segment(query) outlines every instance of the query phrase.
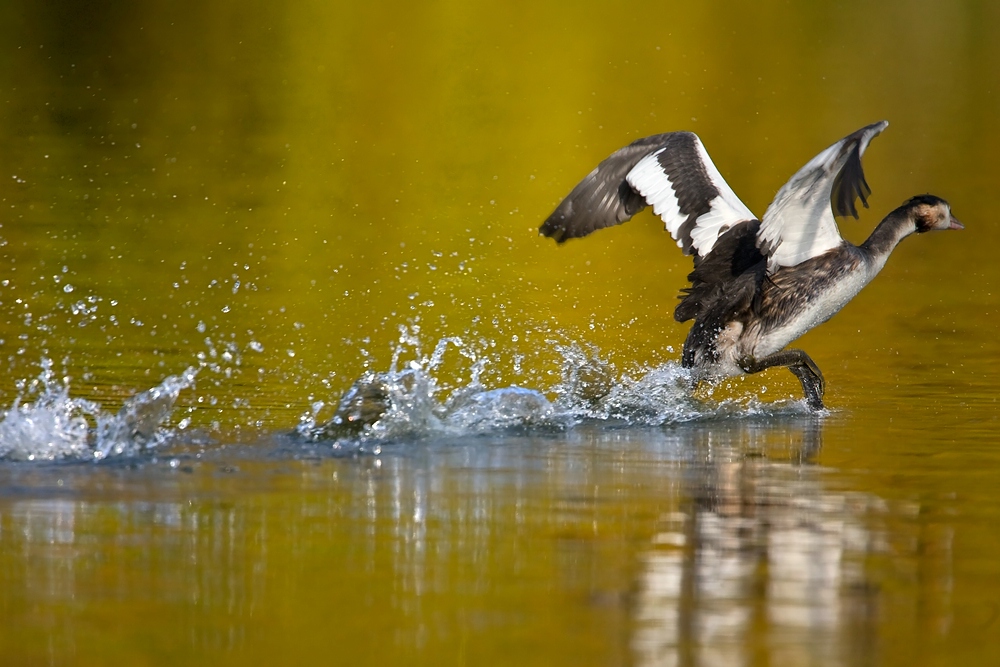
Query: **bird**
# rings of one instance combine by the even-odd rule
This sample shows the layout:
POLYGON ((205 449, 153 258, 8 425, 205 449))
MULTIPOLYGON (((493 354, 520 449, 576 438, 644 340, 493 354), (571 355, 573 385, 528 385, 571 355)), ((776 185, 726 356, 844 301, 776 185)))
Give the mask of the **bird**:
POLYGON ((641 138, 609 155, 576 186, 539 228, 539 233, 560 243, 625 222, 650 205, 684 254, 693 256, 694 270, 687 276, 690 286, 682 290, 673 315, 678 322, 693 321, 682 348, 682 367, 690 369, 695 383, 760 372, 775 366, 786 366, 800 381, 807 405, 815 411, 824 410, 825 378, 816 363, 804 350, 786 347, 803 334, 830 319, 875 278, 900 240, 914 233, 964 228, 945 199, 929 194, 915 195, 887 214, 863 244, 855 245, 842 238, 835 217, 858 217, 857 201, 868 207, 869 188, 860 161, 870 142, 889 125, 882 120, 851 133, 813 157, 780 188, 761 218, 756 217, 725 181, 696 133, 677 131, 641 138))

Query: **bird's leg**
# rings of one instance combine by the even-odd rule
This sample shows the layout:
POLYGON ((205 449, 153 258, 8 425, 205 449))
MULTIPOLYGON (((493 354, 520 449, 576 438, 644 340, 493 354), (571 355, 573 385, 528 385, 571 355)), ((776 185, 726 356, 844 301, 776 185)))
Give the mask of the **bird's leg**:
POLYGON ((822 397, 825 390, 825 381, 817 366, 808 356, 809 365, 795 366, 789 366, 789 370, 798 378, 802 386, 809 407, 815 410, 820 410, 824 409, 822 397))
POLYGON ((825 389, 825 381, 820 370, 813 360, 803 351, 798 349, 788 349, 757 359, 749 355, 742 357, 738 362, 741 368, 748 374, 753 374, 775 366, 786 366, 800 380, 808 405, 815 410, 820 410, 824 408, 822 399, 825 389))

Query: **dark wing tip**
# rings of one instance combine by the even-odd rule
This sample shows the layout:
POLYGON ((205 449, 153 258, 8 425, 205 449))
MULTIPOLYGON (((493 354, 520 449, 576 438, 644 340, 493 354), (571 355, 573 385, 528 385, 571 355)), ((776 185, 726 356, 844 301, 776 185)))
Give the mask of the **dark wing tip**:
POLYGON ((853 216, 856 220, 859 216, 856 204, 859 199, 864 207, 869 208, 867 198, 872 192, 866 181, 861 163, 860 146, 855 144, 847 161, 835 178, 832 191, 831 203, 834 214, 840 217, 853 216))
POLYGON ((576 238, 588 235, 600 226, 595 218, 593 212, 584 207, 577 206, 575 198, 571 193, 543 223, 539 228, 539 234, 551 238, 561 244, 572 238, 576 238))
POLYGON ((619 194, 613 198, 607 193, 608 187, 606 183, 593 183, 597 179, 588 178, 575 188, 559 205, 539 228, 540 234, 552 238, 559 244, 571 239, 586 236, 599 229, 626 221, 631 217, 630 207, 631 197, 624 197, 619 194))
POLYGON ((856 204, 859 198, 865 208, 869 207, 867 198, 871 194, 871 190, 865 179, 861 159, 862 154, 870 141, 887 127, 888 121, 880 121, 862 129, 849 136, 844 148, 849 152, 846 162, 835 178, 831 196, 831 205, 835 215, 841 217, 853 216, 856 220, 859 216, 856 204))
POLYGON ((563 223, 562 217, 554 213, 539 227, 539 234, 551 238, 560 244, 567 240, 567 230, 563 223))
POLYGON ((642 158, 660 148, 671 135, 667 133, 639 139, 614 153, 600 163, 594 170, 578 183, 539 228, 540 233, 562 243, 569 239, 586 236, 597 230, 623 223, 647 206, 645 199, 628 184, 626 175, 642 158))

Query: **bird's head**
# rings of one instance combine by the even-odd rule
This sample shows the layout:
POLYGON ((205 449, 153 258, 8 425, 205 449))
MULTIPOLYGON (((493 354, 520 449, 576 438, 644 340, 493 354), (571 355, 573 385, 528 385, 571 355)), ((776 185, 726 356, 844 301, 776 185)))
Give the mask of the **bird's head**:
POLYGON ((916 232, 921 233, 933 230, 956 229, 964 229, 963 225, 952 215, 950 206, 947 201, 936 196, 928 194, 914 196, 903 204, 904 208, 909 209, 909 214, 916 224, 916 232))

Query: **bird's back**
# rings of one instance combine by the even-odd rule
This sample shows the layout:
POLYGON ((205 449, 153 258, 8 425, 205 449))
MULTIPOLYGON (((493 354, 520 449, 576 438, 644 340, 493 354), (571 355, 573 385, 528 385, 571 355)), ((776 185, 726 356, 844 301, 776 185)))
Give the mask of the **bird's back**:
POLYGON ((760 223, 756 219, 739 223, 721 236, 707 256, 695 259, 695 268, 688 276, 691 286, 683 291, 680 302, 675 310, 675 319, 680 322, 695 319, 685 343, 682 364, 687 367, 718 363, 721 352, 718 341, 721 332, 731 323, 744 321, 750 317, 764 282, 766 273, 766 258, 757 248, 755 242, 760 223))

